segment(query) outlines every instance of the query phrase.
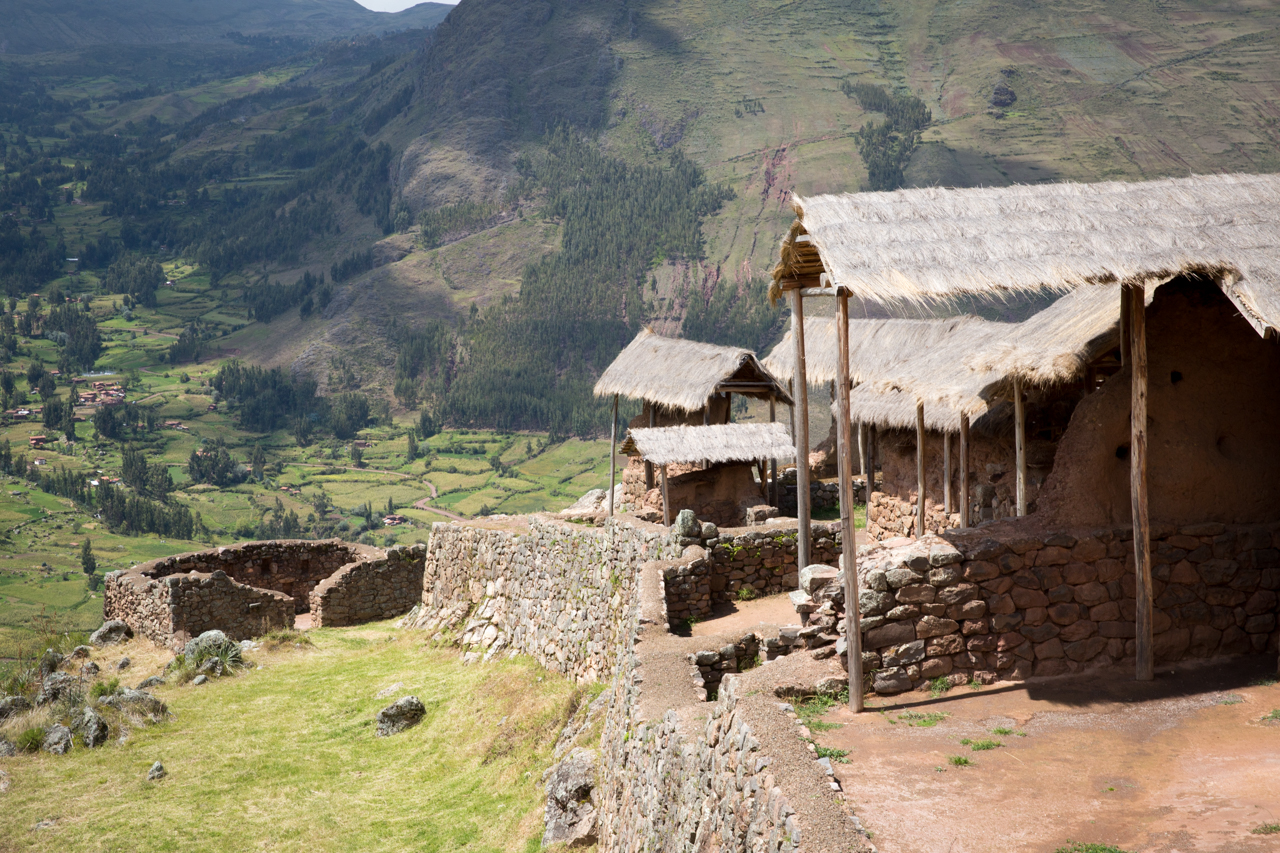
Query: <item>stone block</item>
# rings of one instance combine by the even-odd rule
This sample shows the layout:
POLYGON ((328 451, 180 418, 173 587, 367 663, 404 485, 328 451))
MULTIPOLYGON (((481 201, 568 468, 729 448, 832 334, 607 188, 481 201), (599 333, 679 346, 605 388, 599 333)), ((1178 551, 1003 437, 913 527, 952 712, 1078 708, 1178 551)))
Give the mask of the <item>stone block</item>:
POLYGON ((1190 646, 1191 632, 1189 628, 1183 627, 1179 628, 1173 628, 1155 635, 1153 639, 1153 649, 1156 660, 1162 662, 1176 661, 1181 659, 1190 646))
POLYGON ((919 584, 925 581, 925 576, 921 573, 900 565, 885 572, 885 577, 889 588, 896 590, 909 585, 919 584))
POLYGON ((1081 640, 1095 635, 1098 631, 1096 623, 1085 619, 1081 619, 1063 628, 1059 636, 1064 642, 1072 642, 1081 640))
POLYGON ((1071 552, 1067 548, 1059 546, 1047 546, 1037 554, 1035 565, 1042 566, 1065 565, 1071 561, 1071 552))
POLYGON ((911 619, 921 615, 921 607, 918 605, 902 605, 894 607, 885 614, 888 619, 897 620, 911 619))
POLYGON ((924 616, 916 623, 916 636, 921 639, 951 634, 959 628, 959 624, 952 620, 931 616, 924 616))
POLYGON ((968 581, 978 582, 993 579, 1000 576, 1001 572, 999 568, 994 563, 983 561, 972 561, 964 564, 964 576, 968 581))
POLYGON ((924 584, 914 584, 900 587, 896 594, 896 599, 899 603, 910 604, 933 603, 937 592, 932 585, 924 584))
POLYGON ((811 564, 800 570, 799 575, 800 589, 812 596, 828 584, 835 582, 838 574, 838 569, 829 566, 818 564, 811 564))
POLYGON ((951 655, 964 651, 964 638, 957 633, 929 639, 926 648, 926 652, 929 657, 951 655))
POLYGON ((1061 658, 1065 655, 1063 644, 1059 639, 1055 637, 1042 643, 1035 644, 1035 652, 1037 660, 1049 660, 1061 658))
POLYGON ((891 648, 882 652, 882 659, 884 667, 905 666, 922 662, 925 658, 925 641, 921 639, 895 647, 891 648))
POLYGON ((891 667, 876 671, 873 678, 873 688, 876 693, 883 695, 895 695, 912 689, 912 682, 903 667, 891 667))
MULTIPOLYGON (((1045 607, 1050 604, 1048 597, 1042 592, 1037 589, 1030 589, 1023 587, 1015 586, 1010 593, 1012 602, 1016 609, 1024 609, 1035 607, 1045 607)), ((991 612, 995 613, 1004 612, 1012 612, 1012 610, 1005 611, 999 610, 995 606, 991 606, 991 612)))
POLYGON ((869 649, 879 649, 911 642, 917 639, 915 625, 911 622, 906 621, 902 622, 891 622, 865 632, 865 646, 869 649))
POLYGON ((963 559, 963 555, 952 544, 943 542, 935 544, 930 548, 928 559, 929 565, 935 568, 960 563, 963 559))
POLYGON ((1047 610, 1049 619, 1054 623, 1061 626, 1070 624, 1081 618, 1080 606, 1073 603, 1061 603, 1050 606, 1047 610))
POLYGON ((950 657, 933 657, 925 659, 921 664, 920 669, 923 678, 931 679, 947 675, 952 671, 954 665, 950 657))
POLYGON ((1023 627, 1020 632, 1025 637, 1033 643, 1041 643, 1057 636, 1062 630, 1051 623, 1046 624, 1034 627, 1023 627))

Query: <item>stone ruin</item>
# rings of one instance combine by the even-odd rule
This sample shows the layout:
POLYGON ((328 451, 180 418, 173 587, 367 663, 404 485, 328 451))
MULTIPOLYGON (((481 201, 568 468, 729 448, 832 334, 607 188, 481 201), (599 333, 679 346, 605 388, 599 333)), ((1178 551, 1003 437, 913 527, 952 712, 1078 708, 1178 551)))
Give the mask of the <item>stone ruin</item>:
POLYGON ((403 615, 421 599, 425 546, 380 548, 334 540, 283 540, 250 542, 150 561, 106 576, 104 617, 124 621, 136 633, 164 646, 177 647, 207 630, 218 629, 234 639, 246 639, 278 628, 293 627, 298 614, 309 614, 311 627, 343 626, 403 615))

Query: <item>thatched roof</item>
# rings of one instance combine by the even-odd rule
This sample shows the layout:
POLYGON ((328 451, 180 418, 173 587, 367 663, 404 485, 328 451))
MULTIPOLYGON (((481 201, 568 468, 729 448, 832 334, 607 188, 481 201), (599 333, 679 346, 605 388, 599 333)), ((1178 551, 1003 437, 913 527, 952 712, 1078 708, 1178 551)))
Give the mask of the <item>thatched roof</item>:
POLYGON ((594 387, 596 396, 619 395, 689 412, 702 409, 713 394, 727 392, 760 398, 775 396, 787 406, 792 402, 784 387, 765 369, 750 350, 663 337, 645 327, 604 372, 594 387))
POLYGON ((1064 183, 969 189, 922 188, 880 193, 838 194, 795 199, 796 219, 783 241, 771 296, 780 296, 783 280, 839 285, 860 298, 881 303, 923 302, 967 294, 989 294, 1004 291, 1070 290, 1087 284, 1140 283, 1156 286, 1184 273, 1201 273, 1220 278, 1223 289, 1261 334, 1275 333, 1280 323, 1280 175, 1212 175, 1134 183, 1064 183))
POLYGON ((792 460, 795 456, 795 447, 782 423, 732 423, 720 425, 637 428, 630 430, 629 438, 643 460, 657 464, 691 463, 704 460, 714 463, 754 461, 760 459, 792 460))
MULTIPOLYGON (((865 384, 851 390, 850 397, 851 422, 864 423, 880 428, 916 429, 916 400, 914 395, 900 390, 878 391, 865 384)), ((1011 404, 1002 401, 992 401, 982 410, 971 415, 971 428, 976 432, 996 432, 1009 421, 1011 404)), ((958 409, 934 402, 924 406, 924 420, 927 429, 944 432, 958 432, 961 425, 961 414, 958 409)), ((831 408, 835 415, 835 403, 831 408)))

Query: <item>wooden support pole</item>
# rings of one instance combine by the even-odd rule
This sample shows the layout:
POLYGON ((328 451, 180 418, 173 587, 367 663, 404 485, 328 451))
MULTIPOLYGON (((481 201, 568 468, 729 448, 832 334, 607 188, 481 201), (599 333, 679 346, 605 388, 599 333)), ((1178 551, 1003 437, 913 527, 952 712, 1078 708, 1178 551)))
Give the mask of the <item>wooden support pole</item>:
POLYGON ((1123 297, 1129 308, 1131 387, 1131 443, 1130 454, 1131 494, 1136 577, 1136 677, 1140 682, 1154 679, 1153 617, 1152 586, 1150 552, 1150 531, 1147 486, 1147 414, 1148 368, 1145 326, 1145 297, 1143 285, 1124 287, 1123 297))
POLYGON ((1131 364, 1131 343, 1132 339, 1131 318, 1131 308, 1130 301, 1126 294, 1122 292, 1120 318, 1120 358, 1122 367, 1131 364))
POLYGON ((670 527, 672 523, 671 510, 669 498, 667 468, 664 463, 660 468, 660 478, 663 507, 664 526, 670 527))
POLYGON ((917 466, 918 488, 916 520, 916 534, 917 538, 923 537, 925 530, 925 431, 923 402, 918 401, 916 411, 917 441, 917 466))
POLYGON ((865 423, 859 422, 857 430, 858 450, 859 473, 864 476, 866 475, 866 455, 865 451, 866 427, 865 423))
POLYGON ((960 528, 968 528, 971 508, 970 499, 969 469, 970 465, 969 450, 969 419, 967 415, 961 415, 959 459, 960 469, 960 528))
POLYGON ((867 428, 866 454, 867 458, 867 504, 870 505, 871 493, 875 487, 876 465, 876 447, 877 437, 876 428, 869 424, 867 428))
POLYGON ((809 450, 809 421, 804 336, 803 295, 798 290, 791 291, 792 327, 794 347, 795 405, 794 409, 797 483, 797 506, 798 538, 797 569, 803 569, 808 565, 810 554, 811 527, 808 456, 809 450))
MULTIPOLYGON (((644 466, 646 492, 654 488, 655 484, 655 474, 653 462, 645 461, 644 466)), ((656 404, 648 403, 648 424, 650 428, 654 428, 656 421, 656 404)))
POLYGON ((854 444, 851 431, 850 410, 848 297, 842 290, 837 297, 837 332, 836 433, 838 456, 839 493, 842 539, 842 563, 845 576, 845 603, 848 683, 851 710, 856 713, 863 709, 863 679, 862 675, 860 623, 853 494, 854 444))
POLYGON ((1015 374, 1014 383, 1016 472, 1016 513, 1018 517, 1026 516, 1027 510, 1026 483, 1027 479, 1025 405, 1022 389, 1021 378, 1015 374))
POLYGON ((943 439, 944 512, 948 519, 953 511, 952 501, 951 473, 952 469, 951 460, 951 436, 950 432, 943 432, 943 439))
MULTIPOLYGON (((777 461, 776 458, 769 460, 769 466, 770 488, 766 496, 766 500, 771 506, 778 507, 777 461)), ((776 398, 770 395, 769 402, 769 414, 771 423, 776 422, 776 398)))
POLYGON ((613 517, 615 509, 614 500, 616 473, 616 454, 618 419, 618 395, 614 394, 613 404, 611 436, 610 471, 610 490, 608 496, 608 516, 613 517))

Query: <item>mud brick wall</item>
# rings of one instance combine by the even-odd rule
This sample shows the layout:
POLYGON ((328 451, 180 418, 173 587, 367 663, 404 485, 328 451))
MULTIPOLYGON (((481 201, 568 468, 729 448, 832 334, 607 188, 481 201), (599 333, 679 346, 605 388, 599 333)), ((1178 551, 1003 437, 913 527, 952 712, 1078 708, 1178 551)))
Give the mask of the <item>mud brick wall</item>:
MULTIPOLYGON (((690 619, 708 619, 717 604, 736 599, 743 588, 750 587, 754 592, 752 597, 792 591, 798 588, 797 543, 798 526, 793 525, 720 531, 718 536, 703 541, 702 547, 693 551, 690 559, 665 570, 668 618, 672 626, 682 625, 690 619)), ((832 522, 811 524, 811 562, 836 566, 841 552, 840 523, 832 522)))
POLYGON ((415 545, 411 547, 395 546, 386 550, 385 556, 359 560, 347 564, 315 586, 310 595, 310 609, 313 627, 331 627, 351 625, 403 615, 421 601, 426 545, 415 545))
MULTIPOLYGON (((1056 675, 1132 662, 1135 652, 1135 584, 1131 529, 1106 529, 1083 536, 1026 533, 1028 525, 1012 524, 999 531, 951 532, 945 541, 934 536, 902 547, 870 550, 858 560, 865 664, 873 673, 874 690, 888 695, 921 686, 929 679, 946 676, 956 683, 1056 675)), ((1154 647, 1157 663, 1277 651, 1280 582, 1280 525, 1228 527, 1216 522, 1153 530, 1154 647)))

